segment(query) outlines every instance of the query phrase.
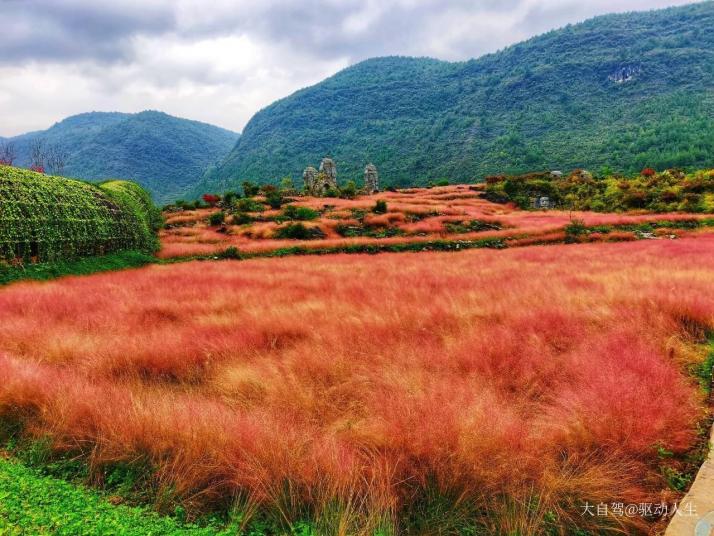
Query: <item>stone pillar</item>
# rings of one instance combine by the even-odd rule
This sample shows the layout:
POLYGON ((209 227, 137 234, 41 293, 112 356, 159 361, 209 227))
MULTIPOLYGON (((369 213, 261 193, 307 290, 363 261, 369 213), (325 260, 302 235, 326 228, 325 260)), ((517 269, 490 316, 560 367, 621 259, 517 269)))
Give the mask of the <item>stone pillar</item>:
POLYGON ((365 167, 364 174, 364 189, 366 193, 370 195, 379 191, 379 187, 378 172, 376 166, 370 163, 365 167))
POLYGON ((322 159, 319 169, 320 174, 324 174, 324 189, 326 190, 332 188, 336 190, 337 188, 337 177, 336 166, 334 162, 331 158, 326 157, 322 159))
POLYGON ((304 184, 305 190, 308 195, 319 195, 317 192, 317 176, 318 172, 314 167, 310 166, 304 170, 303 177, 304 184))

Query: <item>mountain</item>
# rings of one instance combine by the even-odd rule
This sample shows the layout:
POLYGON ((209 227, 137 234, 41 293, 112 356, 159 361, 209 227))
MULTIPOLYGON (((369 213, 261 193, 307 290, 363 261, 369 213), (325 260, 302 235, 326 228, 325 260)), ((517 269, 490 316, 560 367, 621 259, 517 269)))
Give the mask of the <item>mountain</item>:
POLYGON ((70 117, 43 131, 29 133, 5 140, 14 144, 17 155, 16 165, 27 167, 31 162, 31 149, 35 140, 42 140, 46 148, 58 146, 66 153, 66 162, 62 175, 91 180, 114 178, 133 179, 150 191, 157 202, 172 201, 183 195, 197 182, 207 169, 225 156, 235 144, 238 134, 204 123, 177 118, 157 111, 145 111, 137 114, 91 112, 70 117))
POLYGON ((316 85, 274 103, 253 116, 233 150, 219 165, 207 172, 195 193, 233 188, 243 180, 275 183, 288 174, 298 180, 306 166, 315 165, 327 154, 336 160, 340 180, 360 179, 368 161, 377 164, 383 184, 406 185, 442 178, 463 181, 498 173, 517 173, 535 170, 609 167, 612 171, 633 172, 646 167, 712 167, 714 161, 714 2, 709 2, 655 11, 604 16, 556 30, 475 60, 453 63, 424 58, 391 57, 368 60, 346 69, 316 85))

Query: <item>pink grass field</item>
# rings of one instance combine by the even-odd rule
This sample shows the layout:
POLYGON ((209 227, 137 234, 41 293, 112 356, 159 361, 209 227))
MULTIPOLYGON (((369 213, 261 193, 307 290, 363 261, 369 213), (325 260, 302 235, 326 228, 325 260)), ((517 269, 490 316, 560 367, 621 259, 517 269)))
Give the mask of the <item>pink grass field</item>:
MULTIPOLYGON (((219 209, 203 209, 166 214, 167 229, 161 232, 161 247, 159 257, 168 258, 213 255, 233 246, 246 253, 268 252, 283 248, 298 246, 309 249, 334 248, 357 244, 361 245, 419 243, 437 239, 456 240, 476 240, 490 238, 500 238, 516 240, 534 240, 559 232, 574 219, 581 219, 589 226, 630 224, 651 221, 694 219, 707 217, 700 214, 608 214, 589 212, 542 211, 538 212, 518 210, 512 206, 492 203, 480 197, 481 193, 479 186, 457 185, 444 187, 407 189, 396 192, 384 192, 371 196, 360 196, 353 200, 329 198, 298 197, 293 204, 321 211, 321 217, 314 221, 304 222, 307 227, 319 227, 326 238, 313 240, 274 239, 273 234, 280 225, 272 221, 258 222, 242 225, 228 225, 222 230, 208 224, 208 216, 219 209), (357 237, 343 238, 335 230, 338 224, 354 225, 351 209, 367 210, 365 223, 376 227, 395 228, 403 232, 401 236, 386 238, 357 237), (503 229, 456 234, 450 231, 444 224, 471 220, 500 223, 503 229), (389 213, 381 215, 368 213, 378 199, 388 203, 389 213)), ((276 209, 261 213, 264 218, 280 214, 276 209)))
POLYGON ((677 460, 697 446, 707 404, 699 386, 686 370, 704 360, 704 333, 714 327, 714 234, 701 234, 695 239, 532 247, 501 251, 333 256, 184 263, 38 283, 16 283, 0 290, 0 417, 21 423, 27 437, 50 437, 52 448, 84 456, 95 473, 108 463, 146 461, 154 468, 148 477, 156 488, 195 512, 235 501, 247 512, 270 512, 287 523, 307 517, 339 534, 373 534, 378 527, 400 533, 407 520, 431 515, 432 533, 448 534, 454 523, 473 522, 488 534, 542 534, 548 526, 647 533, 656 519, 582 517, 582 504, 677 501, 662 475, 665 465, 684 470, 677 460), (659 457, 658 448, 674 452, 674 458, 659 457), (435 509, 445 497, 448 508, 435 509))

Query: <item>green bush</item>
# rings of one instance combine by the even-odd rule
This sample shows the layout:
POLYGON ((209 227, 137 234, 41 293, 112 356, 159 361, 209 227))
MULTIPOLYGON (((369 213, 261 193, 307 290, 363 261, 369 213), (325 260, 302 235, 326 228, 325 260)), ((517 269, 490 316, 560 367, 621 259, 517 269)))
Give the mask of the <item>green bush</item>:
POLYGON ((260 190, 259 186, 249 181, 245 181, 242 183, 242 187, 245 197, 252 197, 258 194, 260 190))
POLYGON ((376 214, 385 214, 388 210, 387 203, 383 200, 377 200, 372 210, 372 212, 376 214))
POLYGON ((269 206, 273 209, 280 209, 283 203, 283 199, 282 194, 278 191, 272 191, 266 194, 266 201, 269 206))
POLYGON ((326 235, 318 228, 309 228, 301 223, 293 223, 279 228, 275 231, 274 238, 287 239, 306 240, 322 238, 326 235))
POLYGON ((209 216, 209 224, 212 226, 218 226, 223 224, 225 220, 225 214, 222 210, 218 212, 214 213, 209 216))
POLYGON ((555 176, 548 173, 534 173, 518 176, 488 177, 485 198, 494 202, 512 202, 524 209, 532 209, 532 200, 545 196, 558 206, 570 210, 589 210, 603 212, 634 210, 646 210, 659 213, 680 211, 693 212, 714 212, 714 170, 703 170, 687 174, 674 169, 657 173, 653 171, 646 175, 639 174, 630 178, 614 175, 603 177, 594 177, 586 171, 576 170, 568 176, 555 176))
POLYGON ((237 207, 239 212, 260 212, 264 210, 264 206, 260 203, 251 198, 243 198, 238 201, 237 207))
POLYGON ((240 197, 238 193, 237 192, 229 191, 230 192, 226 192, 223 196, 223 205, 226 207, 230 207, 234 203, 236 199, 240 197))
POLYGON ((307 221, 316 219, 320 216, 318 212, 308 207, 301 207, 293 205, 289 205, 284 208, 283 215, 287 219, 294 220, 307 221))
POLYGON ((235 246, 230 246, 223 251, 219 255, 220 258, 229 259, 241 259, 242 257, 240 251, 235 246))
POLYGON ((579 219, 573 219, 565 228, 566 240, 564 240, 568 243, 577 241, 579 237, 583 235, 587 232, 587 228, 584 221, 579 219))
POLYGON ((346 183, 344 187, 342 187, 340 191, 340 195, 342 198, 351 199, 355 198, 357 194, 357 187, 354 181, 351 180, 346 183))
POLYGON ((109 181, 98 186, 80 181, 45 175, 3 165, 0 169, 0 260, 45 262, 131 250, 152 253, 159 247, 156 232, 162 225, 161 212, 154 206, 147 192, 135 183, 124 181, 109 181))
POLYGON ((253 218, 248 214, 244 212, 238 212, 233 215, 231 223, 234 225, 241 225, 248 224, 253 222, 253 218))

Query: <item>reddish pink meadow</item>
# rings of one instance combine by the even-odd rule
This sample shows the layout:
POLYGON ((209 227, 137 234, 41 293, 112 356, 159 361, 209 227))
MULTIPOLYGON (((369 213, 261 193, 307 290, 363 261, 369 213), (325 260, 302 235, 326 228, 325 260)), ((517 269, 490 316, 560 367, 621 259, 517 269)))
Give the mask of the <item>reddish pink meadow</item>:
POLYGON ((286 224, 271 220, 280 214, 280 210, 268 210, 249 214, 258 221, 238 225, 229 214, 225 225, 209 225, 208 217, 219 209, 213 208, 166 213, 167 228, 161 232, 162 248, 158 256, 164 258, 212 255, 233 247, 247 253, 267 252, 297 246, 309 249, 337 248, 357 244, 362 245, 424 243, 435 240, 475 240, 499 238, 514 246, 522 243, 563 241, 563 228, 574 219, 583 220, 587 226, 635 224, 650 221, 697 219, 706 216, 691 214, 606 214, 590 212, 545 211, 541 212, 521 211, 510 205, 498 205, 482 198, 479 186, 458 185, 445 187, 417 188, 357 197, 353 199, 298 197, 293 204, 297 206, 308 207, 320 212, 319 218, 303 223, 309 228, 318 228, 324 237, 310 240, 281 239, 275 236, 278 229, 286 224), (382 237, 361 236, 345 237, 339 234, 339 226, 352 226, 363 225, 376 232, 383 231, 388 236, 382 237), (487 224, 494 224, 501 229, 486 229, 473 232, 453 226, 476 220, 487 224), (370 212, 377 200, 387 201, 388 210, 387 214, 374 214, 370 212), (355 211, 365 213, 362 222, 355 219, 355 211), (396 231, 397 236, 390 236, 388 231, 396 231))
MULTIPOLYGON (((245 513, 264 512, 286 523, 307 518, 337 534, 372 534, 377 530, 399 532, 411 526, 441 534, 471 525, 492 534, 542 534, 553 524, 564 529, 648 531, 656 519, 581 516, 583 503, 676 501, 664 475, 688 469, 680 460, 699 443, 698 429, 707 411, 705 397, 690 371, 704 360, 706 336, 714 327, 714 235, 703 234, 694 239, 532 247, 502 251, 334 256, 185 263, 38 283, 17 283, 0 290, 0 416, 20 423, 27 437, 49 437, 53 449, 85 456, 94 472, 114 463, 143 461, 153 468, 148 478, 165 502, 180 502, 194 512, 235 502, 245 513)), ((514 224, 515 217, 506 209, 496 217, 514 224)))

